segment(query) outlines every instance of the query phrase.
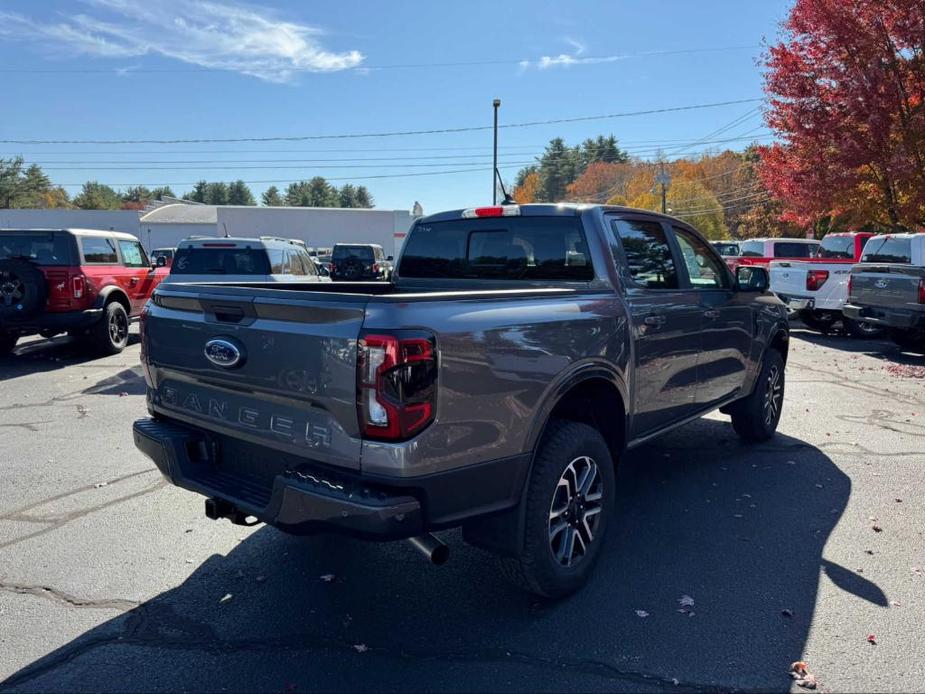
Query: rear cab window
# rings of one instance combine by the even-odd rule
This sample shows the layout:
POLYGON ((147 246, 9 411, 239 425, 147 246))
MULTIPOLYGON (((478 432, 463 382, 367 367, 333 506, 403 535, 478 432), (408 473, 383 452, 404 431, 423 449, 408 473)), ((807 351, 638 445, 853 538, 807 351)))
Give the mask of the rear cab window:
POLYGON ((845 259, 854 260, 855 242, 854 237, 838 237, 828 236, 823 238, 819 247, 816 257, 823 259, 845 259))
POLYGON ((0 231, 0 260, 20 258, 28 260, 40 266, 72 266, 76 264, 73 252, 73 241, 71 236, 65 233, 41 232, 0 231))
POLYGON ((115 240, 109 237, 95 236, 80 236, 79 241, 84 261, 87 264, 116 264, 119 262, 117 253, 115 240))
POLYGON ((778 258, 814 258, 818 244, 788 242, 784 241, 779 241, 773 243, 773 257, 778 258))
POLYGON ((594 275, 585 235, 578 218, 561 216, 491 217, 419 223, 412 229, 399 262, 398 273, 402 278, 476 279, 503 280, 591 281, 594 275))
POLYGON ((740 246, 740 256, 747 257, 764 257, 765 251, 765 243, 762 241, 745 241, 740 246))
POLYGON ((889 263, 912 264, 912 243, 910 238, 904 238, 893 236, 872 237, 865 245, 861 261, 867 263, 889 263))
POLYGON ((224 275, 271 275, 267 251, 262 248, 240 247, 234 246, 224 247, 217 245, 210 247, 187 247, 178 249, 171 270, 171 275, 224 275))
POLYGON ((374 250, 371 246, 355 245, 337 245, 333 251, 333 258, 335 262, 339 260, 342 261, 349 258, 356 258, 363 261, 373 262, 374 258, 374 250))

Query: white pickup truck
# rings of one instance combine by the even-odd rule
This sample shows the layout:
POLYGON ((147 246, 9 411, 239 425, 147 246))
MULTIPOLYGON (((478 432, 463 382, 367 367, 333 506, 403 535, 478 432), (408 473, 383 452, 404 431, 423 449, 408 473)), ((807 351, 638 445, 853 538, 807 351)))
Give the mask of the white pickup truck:
POLYGON ((769 268, 771 290, 797 315, 807 327, 825 333, 830 332, 840 320, 846 332, 857 337, 873 337, 883 331, 880 327, 868 322, 853 320, 843 315, 843 309, 848 298, 848 282, 852 267, 859 262, 866 242, 873 234, 865 232, 830 233, 823 238, 814 260, 803 261, 795 260, 783 260, 771 261, 769 268))

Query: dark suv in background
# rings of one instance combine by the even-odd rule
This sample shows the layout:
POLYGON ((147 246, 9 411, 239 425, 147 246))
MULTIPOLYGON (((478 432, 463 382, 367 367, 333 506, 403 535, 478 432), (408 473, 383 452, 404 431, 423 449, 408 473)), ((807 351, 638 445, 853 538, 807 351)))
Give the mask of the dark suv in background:
POLYGON ((387 258, 384 254, 382 247, 376 244, 352 244, 335 244, 333 250, 330 274, 332 280, 349 281, 390 281, 392 272, 391 255, 387 258))

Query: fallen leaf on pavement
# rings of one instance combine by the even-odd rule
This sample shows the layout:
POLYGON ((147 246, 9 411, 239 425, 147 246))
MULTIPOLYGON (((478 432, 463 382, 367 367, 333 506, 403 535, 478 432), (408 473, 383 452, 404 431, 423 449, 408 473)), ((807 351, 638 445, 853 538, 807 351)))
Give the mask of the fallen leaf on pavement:
POLYGON ((890 604, 891 606, 896 607, 901 607, 901 603, 897 601, 891 601, 890 604))
POLYGON ((873 645, 877 645, 876 636, 873 634, 867 634, 867 642, 873 645))
POLYGON ((877 525, 873 525, 872 527, 873 531, 879 533, 883 530, 881 526, 877 525))
POLYGON ((107 482, 99 482, 101 483, 97 483, 93 486, 96 488, 100 488, 108 486, 109 483, 107 482))

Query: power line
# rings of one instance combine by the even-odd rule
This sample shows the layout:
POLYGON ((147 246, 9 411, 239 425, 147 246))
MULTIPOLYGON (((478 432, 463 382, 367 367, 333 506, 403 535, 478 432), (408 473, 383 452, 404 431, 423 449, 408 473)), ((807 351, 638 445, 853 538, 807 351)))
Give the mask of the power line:
MULTIPOLYGON (((0 139, 0 143, 7 144, 38 145, 55 144, 84 144, 107 145, 134 144, 172 144, 260 142, 283 141, 288 142, 322 140, 351 139, 473 132, 491 130, 491 125, 450 128, 369 133, 354 133, 323 135, 279 136, 234 138, 196 138, 150 139, 93 140, 0 139)), ((533 127, 537 126, 589 121, 696 110, 748 103, 764 102, 763 98, 745 99, 635 111, 514 123, 498 126, 505 129, 533 127)))
MULTIPOLYGON (((118 74, 122 75, 143 74, 188 74, 233 72, 227 68, 129 68, 1 68, 0 74, 118 74)), ((358 72, 403 69, 415 69, 512 65, 527 67, 542 64, 542 59, 508 59, 421 63, 404 63, 360 65, 343 68, 336 72, 358 72)), ((761 48, 760 44, 734 46, 681 49, 661 51, 652 51, 630 54, 587 56, 572 56, 575 62, 587 64, 617 62, 622 60, 638 58, 712 53, 761 48)))

